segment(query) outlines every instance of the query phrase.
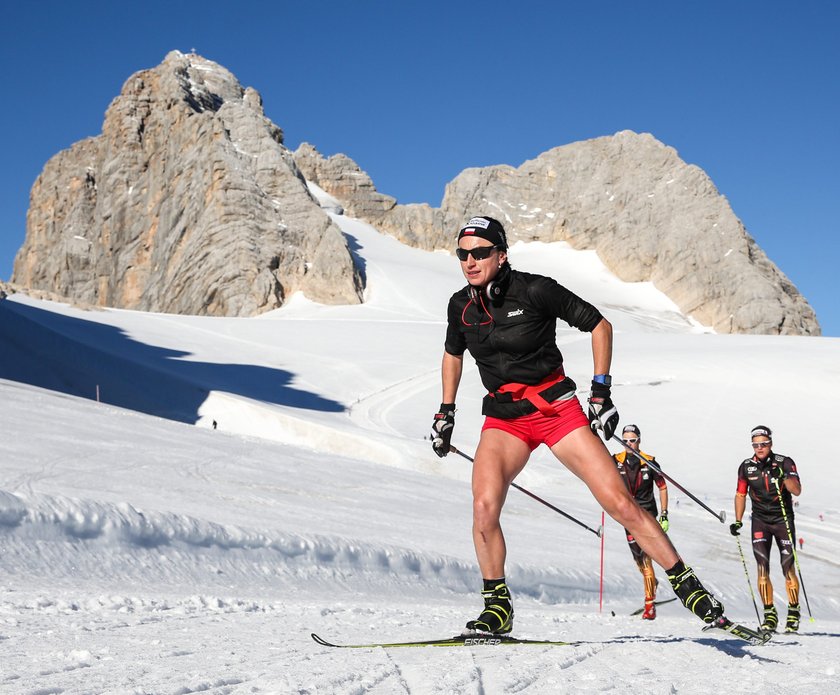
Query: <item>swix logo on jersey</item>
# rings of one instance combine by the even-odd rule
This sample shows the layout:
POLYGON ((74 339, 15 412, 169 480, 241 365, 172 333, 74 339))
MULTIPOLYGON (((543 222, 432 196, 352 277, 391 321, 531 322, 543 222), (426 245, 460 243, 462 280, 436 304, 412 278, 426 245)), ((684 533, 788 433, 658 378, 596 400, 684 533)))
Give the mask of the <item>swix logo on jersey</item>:
POLYGON ((524 309, 519 309, 508 312, 507 317, 512 317, 519 316, 524 314, 524 309))

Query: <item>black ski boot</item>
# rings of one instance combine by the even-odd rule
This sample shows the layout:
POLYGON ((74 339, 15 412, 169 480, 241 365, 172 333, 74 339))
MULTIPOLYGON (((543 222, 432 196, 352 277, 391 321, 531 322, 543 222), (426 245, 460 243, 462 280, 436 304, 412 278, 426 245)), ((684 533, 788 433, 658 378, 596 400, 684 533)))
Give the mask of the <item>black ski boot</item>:
POLYGON ((797 604, 790 604, 789 603, 785 629, 785 633, 794 633, 798 632, 800 619, 800 606, 797 604))
POLYGON ((764 606, 764 619, 762 623, 758 628, 762 631, 769 632, 775 632, 778 625, 778 615, 775 606, 771 604, 772 605, 764 606))
POLYGON ((484 602, 484 609, 477 619, 469 621, 466 625, 466 629, 495 634, 506 634, 512 631, 514 612, 512 608, 511 597, 504 578, 497 580, 484 580, 484 588, 482 595, 484 602))
POLYGON ((685 607, 689 609, 706 623, 711 624, 723 615, 724 609, 723 605, 706 590, 697 578, 692 569, 688 567, 680 560, 674 567, 666 571, 670 583, 674 591, 685 607))

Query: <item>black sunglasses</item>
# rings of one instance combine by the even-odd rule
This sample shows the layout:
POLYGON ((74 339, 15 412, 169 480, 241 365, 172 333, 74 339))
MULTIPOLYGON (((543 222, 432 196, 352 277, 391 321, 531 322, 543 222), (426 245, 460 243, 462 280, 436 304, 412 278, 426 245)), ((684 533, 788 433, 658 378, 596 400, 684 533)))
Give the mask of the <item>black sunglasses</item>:
POLYGON ((755 449, 767 447, 770 447, 772 443, 771 441, 766 441, 764 442, 760 442, 752 443, 752 447, 755 449))
POLYGON ((458 247, 456 250, 456 255, 460 261, 467 261, 470 253, 476 261, 487 259, 491 254, 495 250, 500 247, 493 245, 491 246, 480 246, 469 250, 458 247))

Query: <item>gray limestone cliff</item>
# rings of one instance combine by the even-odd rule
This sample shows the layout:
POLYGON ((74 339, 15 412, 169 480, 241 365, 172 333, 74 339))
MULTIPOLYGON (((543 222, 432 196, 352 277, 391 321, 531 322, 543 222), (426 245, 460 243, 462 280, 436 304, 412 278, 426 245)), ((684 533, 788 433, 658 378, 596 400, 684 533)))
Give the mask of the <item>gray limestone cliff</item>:
POLYGON ((465 170, 447 185, 440 209, 423 204, 398 206, 393 199, 376 192, 368 176, 351 160, 341 155, 325 158, 308 145, 299 147, 294 156, 305 176, 339 200, 346 209, 406 243, 426 249, 454 248, 456 231, 470 216, 486 214, 503 221, 511 240, 564 241, 578 249, 594 249, 608 268, 624 281, 651 281, 677 304, 683 312, 721 333, 820 335, 820 329, 813 309, 792 283, 762 251, 703 170, 680 159, 676 151, 648 135, 624 131, 614 135, 554 148, 517 167, 503 165, 465 170))
POLYGON ((328 303, 360 303, 362 282, 341 231, 312 198, 289 150, 283 144, 283 132, 264 115, 260 94, 242 86, 228 70, 197 55, 170 52, 161 65, 132 75, 107 110, 101 134, 77 143, 51 158, 32 187, 25 242, 16 256, 12 281, 20 286, 53 293, 93 305, 187 314, 248 316, 279 307, 291 293, 301 289, 313 300, 328 303))

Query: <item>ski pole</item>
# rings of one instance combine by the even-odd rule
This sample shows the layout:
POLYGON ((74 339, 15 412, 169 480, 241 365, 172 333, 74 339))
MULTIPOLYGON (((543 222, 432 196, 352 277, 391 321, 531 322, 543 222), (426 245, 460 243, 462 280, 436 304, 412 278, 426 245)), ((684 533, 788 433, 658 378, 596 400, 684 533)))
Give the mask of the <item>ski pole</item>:
POLYGON ((648 458, 638 451, 633 450, 630 446, 626 444, 617 436, 613 433, 612 438, 620 444, 631 454, 640 458, 646 462, 650 468, 669 481, 676 487, 687 495, 704 509, 713 515, 723 524, 726 518, 725 511, 716 512, 709 507, 699 499, 662 470, 656 462, 648 458))
MULTIPOLYGON (((522 492, 530 497, 589 531, 593 533, 600 538, 602 533, 602 529, 595 530, 585 524, 574 517, 548 502, 526 489, 511 481, 511 486, 522 492)), ((474 459, 454 446, 450 444, 450 451, 459 455, 471 462, 474 462, 474 459)))
POLYGON ((736 535, 735 537, 742 563, 745 573, 752 600, 758 621, 761 625, 762 620, 757 607, 756 598, 754 593, 749 575, 747 566, 740 541, 740 536, 736 535))
POLYGON ((604 568, 604 552, 605 536, 604 531, 605 517, 605 513, 602 509, 600 542, 600 565, 599 588, 599 613, 602 613, 603 603, 603 590, 604 568))
POLYGON ((782 496, 778 479, 774 478, 773 481, 777 491, 789 540, 791 544, 795 565, 799 578, 808 611, 810 621, 813 622, 814 620, 810 607, 800 567, 790 524, 782 496))

